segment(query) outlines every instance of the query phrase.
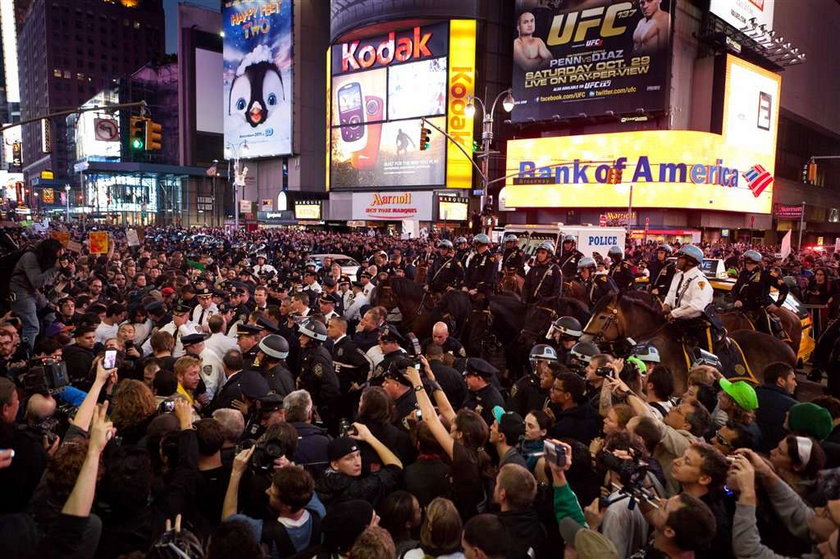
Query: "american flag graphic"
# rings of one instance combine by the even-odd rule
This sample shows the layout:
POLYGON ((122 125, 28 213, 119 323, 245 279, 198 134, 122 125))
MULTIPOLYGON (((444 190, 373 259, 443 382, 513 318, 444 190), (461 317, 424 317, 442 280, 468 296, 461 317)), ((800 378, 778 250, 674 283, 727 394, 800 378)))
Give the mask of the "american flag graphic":
POLYGON ((755 197, 758 197, 767 187, 773 183, 774 179, 772 175, 761 165, 755 165, 751 168, 742 174, 747 181, 750 189, 753 193, 755 197))

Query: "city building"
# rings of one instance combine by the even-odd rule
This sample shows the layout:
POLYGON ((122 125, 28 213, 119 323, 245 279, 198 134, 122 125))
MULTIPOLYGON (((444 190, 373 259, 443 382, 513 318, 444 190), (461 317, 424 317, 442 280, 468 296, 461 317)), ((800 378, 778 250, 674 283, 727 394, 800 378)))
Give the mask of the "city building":
MULTIPOLYGON (((18 31, 18 57, 21 99, 21 119, 25 120, 77 107, 110 85, 112 79, 132 73, 151 60, 162 60, 164 53, 164 16, 162 0, 33 0, 28 8, 18 31)), ((42 171, 49 171, 57 179, 67 179, 68 160, 67 137, 65 116, 23 126, 23 169, 27 183, 47 185, 41 175, 42 171)), ((62 186, 66 181, 60 180, 55 186, 62 186)))

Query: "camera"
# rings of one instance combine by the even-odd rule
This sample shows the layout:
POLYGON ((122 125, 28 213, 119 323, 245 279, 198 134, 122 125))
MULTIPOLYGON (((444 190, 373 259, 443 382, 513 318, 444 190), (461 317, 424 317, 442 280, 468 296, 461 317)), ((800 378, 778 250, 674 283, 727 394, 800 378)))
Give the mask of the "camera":
POLYGON ((50 358, 37 358, 29 361, 29 370, 23 374, 23 385, 27 394, 40 393, 44 394, 56 392, 70 384, 66 363, 50 358))
POLYGON ((600 377, 609 378, 615 378, 615 370, 611 367, 605 366, 597 368, 595 374, 600 377))
POLYGON ((544 441, 544 454, 546 461, 553 463, 558 466, 564 466, 566 463, 566 451, 565 447, 548 440, 544 441))
POLYGON ((620 492, 629 499, 628 508, 634 508, 636 502, 641 500, 654 505, 655 494, 644 486, 650 468, 649 464, 637 458, 621 458, 606 450, 597 454, 597 461, 609 470, 618 474, 621 486, 620 492))
POLYGON ((274 462, 276 459, 286 455, 288 451, 286 444, 279 439, 271 439, 255 444, 250 463, 252 469, 256 472, 271 472, 274 468, 274 462))
POLYGON ((345 418, 341 418, 339 425, 339 430, 340 436, 345 437, 358 434, 357 429, 345 418))
POLYGON ((175 407, 175 401, 172 399, 168 399, 161 402, 158 409, 161 414, 174 412, 175 407))

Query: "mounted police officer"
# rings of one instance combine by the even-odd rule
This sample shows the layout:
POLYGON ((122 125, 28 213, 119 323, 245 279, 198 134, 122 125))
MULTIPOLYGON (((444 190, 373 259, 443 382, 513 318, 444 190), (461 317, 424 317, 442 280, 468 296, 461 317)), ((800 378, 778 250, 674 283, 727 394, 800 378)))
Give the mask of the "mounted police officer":
POLYGON ((578 263, 578 277, 584 288, 585 303, 591 308, 603 297, 616 294, 619 290, 613 279, 608 275, 604 273, 600 274, 596 273, 596 264, 594 259, 589 257, 584 257, 578 263))
POLYGON ((582 328, 580 322, 575 318, 571 316, 563 316, 555 320, 546 334, 546 338, 555 350, 557 354, 557 359, 561 364, 568 365, 568 361, 569 353, 572 347, 577 344, 582 333, 582 328))
POLYGON ((533 347, 529 353, 530 373, 525 375, 516 382, 511 389, 510 397, 505 410, 514 411, 525 417, 532 409, 542 409, 548 396, 548 392, 541 387, 540 376, 549 368, 549 364, 558 362, 557 352, 548 344, 538 344, 533 347))
POLYGON ((472 253, 467 240, 465 237, 458 237, 455 242, 456 254, 456 259, 460 261, 465 270, 468 262, 467 261, 472 253))
POLYGON ((749 250, 744 253, 744 268, 740 273, 732 291, 735 295, 734 306, 744 311, 754 323, 757 330, 782 338, 786 337, 777 323, 778 319, 768 313, 775 313, 783 303, 790 289, 782 278, 775 275, 762 267, 762 257, 760 253, 754 250, 749 250), (778 299, 774 302, 770 295, 770 289, 775 286, 778 291, 778 299))
POLYGON ((576 238, 572 235, 566 235, 563 239, 561 252, 557 257, 557 262, 565 278, 570 278, 574 277, 577 271, 577 267, 578 263, 584 256, 581 252, 576 249, 576 238))
POLYGON ((648 268, 650 272, 650 281, 649 285, 651 294, 656 295, 660 300, 664 300, 670 287, 672 279, 676 271, 676 263, 667 261, 672 254, 672 250, 669 245, 664 244, 657 247, 655 260, 651 262, 648 268))
POLYGON ((612 246, 609 250, 608 255, 611 261, 609 273, 620 291, 623 292, 628 290, 634 285, 635 279, 632 269, 632 264, 624 258, 623 250, 617 246, 612 246))
POLYGON ((713 353, 713 343, 706 318, 706 310, 713 301, 713 289, 700 268, 703 258, 703 253, 699 248, 693 245, 683 245, 677 254, 676 272, 665 300, 666 319, 676 323, 682 327, 683 331, 698 342, 698 346, 705 350, 713 353))
POLYGON ((321 418, 328 425, 332 425, 338 419, 335 413, 335 402, 339 395, 339 382, 330 353, 323 345, 327 338, 327 331, 325 326, 315 319, 307 318, 298 327, 300 347, 300 370, 296 386, 309 392, 321 418))
POLYGON ((490 241, 488 236, 482 233, 475 236, 473 240, 475 247, 475 254, 471 257, 468 265, 466 269, 464 290, 469 291, 472 296, 479 292, 489 296, 495 289, 497 276, 497 265, 495 261, 494 255, 490 249, 490 241))
POLYGON ((535 261, 526 276, 522 292, 523 303, 532 304, 544 298, 553 297, 562 295, 563 283, 563 277, 560 267, 553 261, 554 245, 551 241, 544 241, 538 247, 535 254, 535 261))
POLYGON ((518 237, 511 233, 504 236, 504 249, 502 257, 502 269, 515 268, 518 276, 525 277, 525 270, 524 266, 527 259, 526 254, 518 247, 518 237))
POLYGON ((451 241, 444 239, 439 242, 437 247, 438 253, 429 270, 426 277, 426 286, 427 290, 433 293, 442 293, 451 288, 458 288, 464 279, 464 269, 462 264, 458 259, 451 241))

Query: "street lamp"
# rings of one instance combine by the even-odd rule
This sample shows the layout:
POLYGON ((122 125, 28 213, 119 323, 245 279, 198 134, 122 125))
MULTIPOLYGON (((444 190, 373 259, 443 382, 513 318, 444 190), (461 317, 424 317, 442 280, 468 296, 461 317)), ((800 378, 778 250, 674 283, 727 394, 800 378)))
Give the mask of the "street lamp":
POLYGON ((34 200, 34 206, 33 211, 34 209, 34 213, 36 216, 38 212, 39 202, 39 192, 35 191, 33 192, 34 200))
POLYGON ((474 117, 477 109, 475 102, 477 102, 481 107, 483 115, 482 124, 482 151, 481 155, 482 161, 481 167, 483 176, 482 193, 480 200, 480 211, 484 210, 485 196, 487 195, 489 167, 490 145, 494 137, 493 126, 496 106, 500 99, 504 98, 502 102, 502 108, 507 112, 511 112, 515 104, 515 100, 512 94, 512 90, 508 88, 497 95, 492 104, 489 113, 486 108, 487 104, 478 97, 468 96, 465 111, 466 116, 470 118, 474 117))
POLYGON ((70 219, 69 215, 70 213, 70 192, 71 188, 70 185, 65 185, 64 189, 65 189, 66 212, 66 221, 69 225, 70 219))
POLYGON ((240 158, 242 153, 246 154, 250 151, 246 139, 235 145, 231 142, 227 142, 226 147, 228 151, 233 153, 234 163, 234 187, 235 219, 234 232, 239 231, 239 208, 240 188, 244 188, 245 184, 245 179, 247 175, 248 168, 240 165, 240 158))

